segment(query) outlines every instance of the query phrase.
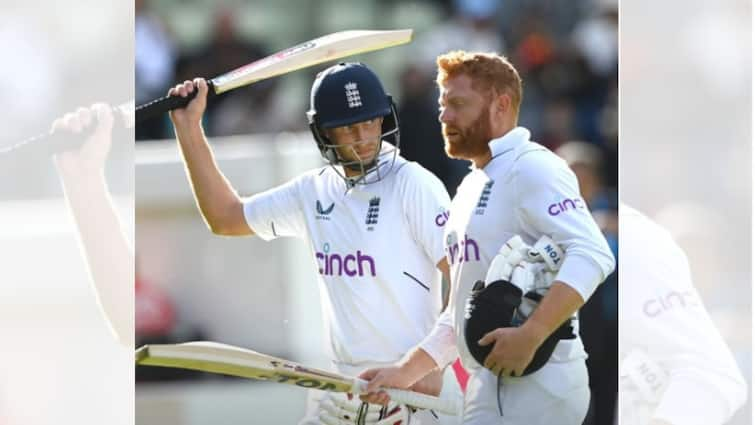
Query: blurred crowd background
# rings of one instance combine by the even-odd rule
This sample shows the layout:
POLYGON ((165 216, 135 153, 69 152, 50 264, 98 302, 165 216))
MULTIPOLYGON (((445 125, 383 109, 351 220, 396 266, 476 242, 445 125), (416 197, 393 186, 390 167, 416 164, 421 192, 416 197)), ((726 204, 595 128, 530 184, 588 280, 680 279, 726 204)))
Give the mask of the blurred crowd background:
MULTIPOLYGON (((437 117, 437 89, 435 85, 435 56, 453 49, 499 52, 511 60, 525 83, 519 124, 531 129, 534 140, 559 153, 577 173, 584 196, 618 256, 617 200, 618 168, 618 13, 616 0, 545 1, 446 0, 380 1, 375 0, 259 1, 136 1, 136 104, 162 96, 175 83, 199 76, 210 78, 304 41, 339 30, 412 28, 415 32, 412 44, 346 59, 362 61, 375 70, 397 104, 401 130, 401 154, 420 163, 442 179, 451 197, 468 169, 468 163, 446 158, 437 117)), ((281 344, 250 336, 249 326, 259 320, 296 322, 297 312, 290 293, 303 290, 279 272, 273 278, 282 284, 267 291, 281 298, 283 311, 261 315, 223 310, 222 315, 236 317, 235 332, 221 326, 216 314, 207 321, 198 318, 213 315, 197 299, 207 300, 206 279, 221 280, 227 297, 247 298, 246 310, 258 306, 246 285, 259 285, 246 269, 213 276, 209 265, 168 273, 188 239, 194 248, 204 246, 203 255, 229 255, 232 242, 211 240, 186 192, 180 203, 185 210, 177 216, 176 205, 157 207, 155 201, 165 203, 165 195, 154 188, 143 192, 142 179, 163 151, 176 160, 171 122, 166 115, 136 128, 137 146, 137 247, 140 259, 137 287, 137 332, 142 342, 175 341, 203 338, 242 345, 295 358, 309 358, 297 350, 295 342, 281 344), (176 229, 181 216, 195 227, 181 231, 180 243, 163 229, 176 229)), ((224 171, 234 174, 238 155, 247 156, 246 168, 230 180, 253 193, 293 177, 294 173, 277 173, 267 186, 246 181, 266 179, 257 151, 275 150, 282 134, 291 134, 295 145, 308 153, 301 169, 320 165, 305 119, 311 83, 325 64, 239 89, 224 95, 209 105, 203 125, 224 171)), ((581 332, 588 349, 594 404, 586 424, 608 424, 613 420, 617 387, 617 275, 613 274, 582 310, 581 332)), ((201 375, 138 367, 138 381, 161 381, 201 375)), ((255 240, 238 243, 249 246, 237 260, 261 265, 248 250, 270 251, 270 247, 255 240)), ((306 254, 297 266, 312 275, 306 254)), ((276 155, 268 159, 276 165, 291 161, 276 155)), ((318 323, 317 308, 307 316, 308 323, 318 323)), ((320 351, 318 338, 309 337, 315 351, 320 351)), ((280 256, 292 257, 291 248, 284 248, 280 256)), ((178 171, 176 185, 187 185, 178 171)), ((305 276, 305 282, 314 287, 314 276, 305 276)))
MULTIPOLYGON (((164 95, 170 85, 199 76, 211 78, 288 47, 339 30, 414 28, 415 34, 412 44, 361 57, 377 72, 398 103, 403 137, 402 153, 409 159, 417 160, 443 179, 452 195, 467 167, 463 162, 445 159, 437 116, 437 91, 434 84, 436 55, 455 49, 490 51, 503 53, 513 62, 526 84, 520 123, 532 130, 534 140, 554 150, 568 141, 581 141, 597 148, 596 165, 607 187, 617 187, 617 130, 618 14, 616 0, 582 0, 566 3, 540 0, 528 1, 469 0, 359 1, 325 0, 299 2, 294 0, 233 2, 159 1, 137 0, 136 5, 136 104, 164 95)), ((307 130, 304 113, 308 107, 310 84, 322 66, 261 82, 226 94, 209 107, 204 129, 212 136, 307 130)), ((172 139, 172 126, 165 116, 137 128, 137 140, 172 139)))

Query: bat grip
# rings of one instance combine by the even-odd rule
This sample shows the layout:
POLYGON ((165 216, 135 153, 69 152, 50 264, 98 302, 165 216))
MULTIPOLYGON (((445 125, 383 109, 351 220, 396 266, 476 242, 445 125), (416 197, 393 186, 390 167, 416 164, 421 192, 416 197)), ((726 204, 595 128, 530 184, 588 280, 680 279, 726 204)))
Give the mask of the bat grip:
MULTIPOLYGON (((195 90, 186 97, 167 95, 144 104, 140 105, 135 108, 135 122, 139 123, 149 119, 160 115, 172 110, 186 107, 195 97, 199 90, 195 90)), ((208 87, 207 99, 215 96, 214 86, 211 80, 206 80, 208 87)))
MULTIPOLYGON (((398 389, 383 388, 380 390, 386 392, 391 399, 397 403, 419 408, 433 410, 439 413, 450 415, 458 415, 461 410, 456 400, 437 397, 416 392, 398 389)), ((359 394, 364 393, 368 382, 357 378, 354 384, 354 393, 359 394)))

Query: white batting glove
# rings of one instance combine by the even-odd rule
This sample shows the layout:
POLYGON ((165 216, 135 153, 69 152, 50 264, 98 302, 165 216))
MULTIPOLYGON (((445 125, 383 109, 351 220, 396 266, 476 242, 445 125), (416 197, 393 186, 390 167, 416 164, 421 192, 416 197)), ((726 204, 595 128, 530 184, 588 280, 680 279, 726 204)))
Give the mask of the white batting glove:
POLYGON ((505 280, 511 282, 514 269, 518 264, 524 260, 527 251, 527 247, 519 235, 510 238, 500 249, 498 253, 492 261, 485 278, 486 285, 498 280, 505 280))
POLYGON ((560 268, 564 258, 564 252, 549 236, 543 236, 531 247, 529 247, 526 260, 535 263, 540 262, 544 262, 549 272, 557 272, 560 268))
POLYGON ((489 284, 497 280, 506 280, 517 286, 525 293, 533 289, 544 290, 548 288, 553 281, 563 261, 564 254, 562 249, 556 245, 554 241, 547 236, 543 236, 532 246, 525 244, 521 237, 517 235, 509 239, 500 249, 498 253, 491 263, 485 278, 485 283, 489 284))
POLYGON ((356 397, 349 400, 345 394, 329 392, 325 395, 320 403, 321 411, 319 415, 320 421, 326 425, 395 425, 409 425, 409 421, 411 416, 411 412, 407 406, 401 405, 391 402, 386 406, 364 403, 356 397))

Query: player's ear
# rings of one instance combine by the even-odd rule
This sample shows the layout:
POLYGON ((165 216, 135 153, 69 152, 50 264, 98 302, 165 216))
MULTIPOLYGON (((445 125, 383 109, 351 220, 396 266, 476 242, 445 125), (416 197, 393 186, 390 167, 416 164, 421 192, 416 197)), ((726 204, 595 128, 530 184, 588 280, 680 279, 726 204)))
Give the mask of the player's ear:
POLYGON ((494 107, 497 112, 504 113, 510 110, 512 106, 512 102, 511 97, 508 93, 504 92, 496 92, 494 100, 494 107))

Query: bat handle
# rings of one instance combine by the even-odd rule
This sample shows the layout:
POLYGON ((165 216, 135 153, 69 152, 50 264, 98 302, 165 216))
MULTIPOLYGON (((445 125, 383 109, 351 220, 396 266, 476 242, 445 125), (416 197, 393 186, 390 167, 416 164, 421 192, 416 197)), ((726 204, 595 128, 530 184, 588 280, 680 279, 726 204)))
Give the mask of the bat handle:
MULTIPOLYGON (((394 402, 418 408, 433 410, 437 412, 449 415, 458 415, 461 410, 456 400, 437 397, 407 390, 384 388, 380 391, 385 391, 394 402)), ((354 383, 352 393, 357 394, 364 393, 368 382, 357 378, 354 383)))
MULTIPOLYGON (((135 108, 135 120, 137 124, 151 118, 158 116, 172 110, 182 108, 188 105, 191 100, 195 97, 198 91, 196 89, 186 97, 174 96, 167 95, 144 104, 140 105, 135 108)), ((208 87, 208 99, 215 96, 214 86, 211 80, 206 80, 208 87)))

